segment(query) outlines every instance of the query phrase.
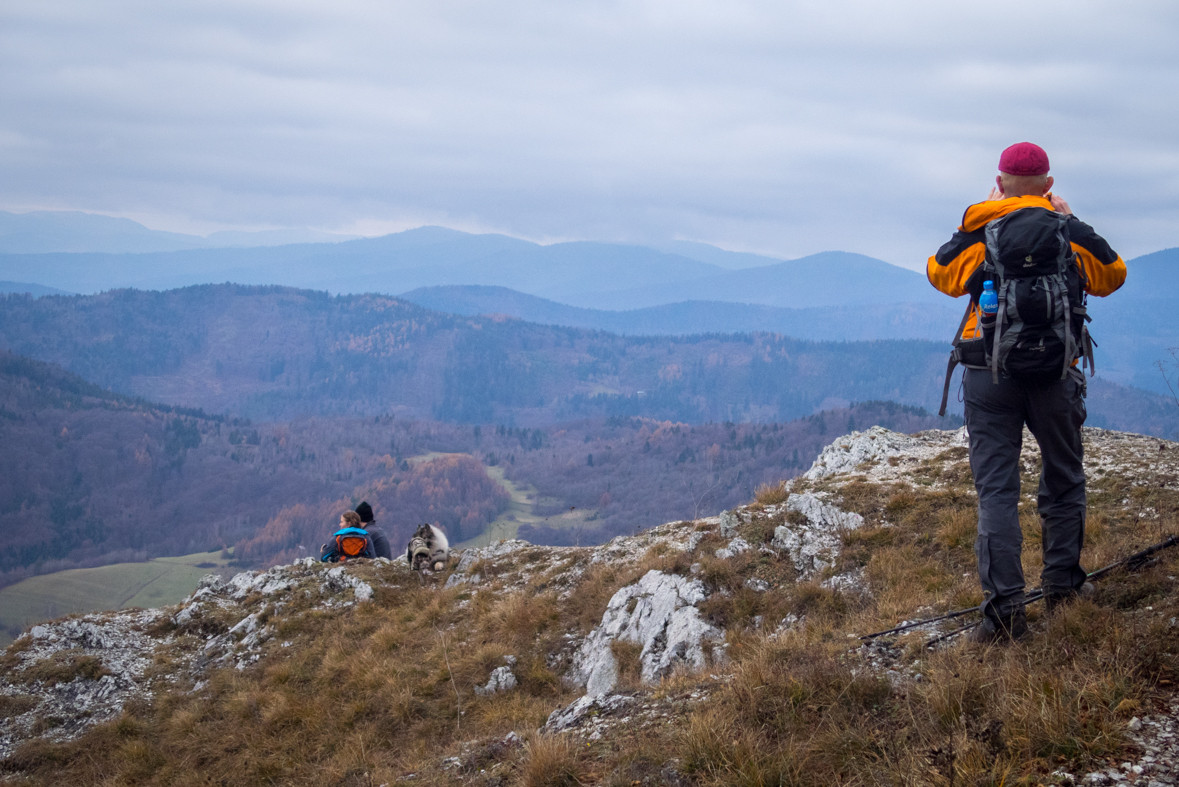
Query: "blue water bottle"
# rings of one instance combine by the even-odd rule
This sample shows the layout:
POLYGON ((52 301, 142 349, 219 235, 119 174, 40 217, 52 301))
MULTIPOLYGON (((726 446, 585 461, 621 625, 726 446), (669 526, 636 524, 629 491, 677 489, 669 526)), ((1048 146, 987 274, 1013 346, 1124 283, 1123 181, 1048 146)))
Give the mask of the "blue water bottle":
POLYGON ((988 280, 984 282, 984 289, 979 299, 979 305, 981 313, 981 327, 984 333, 993 330, 995 325, 996 316, 998 309, 998 296, 994 288, 994 281, 988 280))

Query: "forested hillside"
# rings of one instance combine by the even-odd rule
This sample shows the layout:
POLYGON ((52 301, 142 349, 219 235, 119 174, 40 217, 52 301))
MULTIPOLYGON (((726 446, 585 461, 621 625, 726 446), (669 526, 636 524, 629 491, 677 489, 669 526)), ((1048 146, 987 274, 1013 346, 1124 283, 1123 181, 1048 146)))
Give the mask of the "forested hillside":
POLYGON ((491 466, 515 483, 536 490, 535 521, 520 524, 520 534, 538 543, 595 543, 672 519, 714 514, 748 499, 757 487, 799 474, 834 436, 876 423, 908 431, 960 423, 892 403, 868 403, 816 414, 792 423, 695 425, 622 416, 534 428, 415 421, 391 418, 321 418, 262 424, 155 405, 110 393, 54 366, 3 353, 0 362, 0 526, 8 547, 0 558, 0 585, 37 573, 236 546, 237 561, 254 565, 316 553, 344 510, 367 498, 398 549, 421 521, 438 524, 457 542, 477 536, 506 509, 507 492, 487 474, 491 466), (582 513, 572 530, 557 516, 571 507, 582 513))
POLYGON ((692 425, 625 417, 566 425, 544 432, 545 446, 532 450, 532 440, 523 440, 519 448, 510 445, 488 460, 504 463, 508 477, 535 486, 548 505, 539 507, 539 514, 554 515, 553 524, 531 524, 520 527, 518 535, 536 544, 595 544, 666 521, 714 515, 752 499, 757 489, 803 473, 822 449, 836 436, 875 425, 906 432, 960 427, 960 418, 940 419, 926 411, 889 402, 869 402, 827 411, 787 423, 755 424, 716 423, 692 425), (569 506, 593 510, 592 517, 572 528, 559 524, 555 516, 569 506))
POLYGON ((244 564, 268 564, 284 562, 311 555, 318 557, 320 545, 327 540, 340 514, 355 506, 359 497, 365 498, 374 509, 377 524, 385 531, 396 553, 403 550, 419 524, 426 522, 439 526, 456 542, 478 536, 506 505, 509 496, 503 487, 489 478, 481 461, 465 454, 453 454, 418 463, 400 465, 391 459, 386 462, 390 475, 358 488, 352 497, 295 504, 278 511, 258 533, 238 544, 235 556, 244 564))
POLYGON ((397 299, 380 296, 332 297, 322 293, 275 287, 207 286, 162 292, 121 290, 94 296, 31 298, 13 295, 0 302, 0 347, 62 366, 101 385, 145 398, 264 419, 286 419, 302 415, 376 415, 535 426, 594 416, 640 416, 688 422, 788 420, 849 402, 883 398, 926 407, 937 400, 946 351, 938 343, 910 341, 824 343, 801 341, 774 334, 706 335, 673 338, 633 337, 499 319, 460 317, 432 312, 397 299))
MULTIPOLYGON (((380 433, 379 447, 364 440, 369 425, 350 421, 263 425, 146 403, 107 392, 55 367, 4 353, 0 355, 0 526, 6 547, 0 555, 0 585, 37 573, 228 547, 253 535, 283 508, 349 497, 356 488, 378 488, 395 476, 408 481, 394 498, 398 510, 452 527, 484 526, 502 507, 503 490, 489 481, 479 463, 421 463, 402 471, 388 454, 394 447, 390 428, 380 433), (429 508, 439 496, 437 488, 474 490, 464 497, 447 493, 448 511, 429 508)), ((406 424, 398 429, 406 455, 418 454, 417 443, 449 447, 457 442, 429 428, 406 424)), ((342 507, 318 521, 320 534, 329 533, 342 507)))
MULTIPOLYGON (((712 334, 672 337, 627 337, 591 330, 539 325, 498 317, 467 317, 438 313, 385 296, 338 296, 287 288, 209 285, 162 292, 123 290, 92 296, 56 297, 0 296, 0 347, 62 366, 102 386, 147 399, 263 420, 285 420, 306 416, 376 416, 536 427, 585 418, 643 417, 689 423, 791 420, 857 401, 888 400, 935 410, 940 394, 948 345, 923 341, 810 342, 773 334, 712 334)), ((1112 428, 1164 435, 1179 429, 1179 418, 1169 399, 1097 380, 1107 395, 1090 400, 1092 421, 1112 428)))

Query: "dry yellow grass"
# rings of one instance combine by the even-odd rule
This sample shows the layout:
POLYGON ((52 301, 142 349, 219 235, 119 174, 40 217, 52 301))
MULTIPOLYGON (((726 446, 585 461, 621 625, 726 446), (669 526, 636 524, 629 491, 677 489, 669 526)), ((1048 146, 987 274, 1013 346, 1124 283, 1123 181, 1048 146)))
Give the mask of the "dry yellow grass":
POLYGON ((576 787, 582 784, 587 770, 582 762, 577 744, 568 736, 560 735, 555 736, 539 735, 527 743, 527 757, 523 766, 520 783, 524 787, 576 787))
POLYGON ((762 505, 775 505, 785 502, 789 494, 789 490, 787 485, 787 481, 784 480, 775 484, 762 484, 755 491, 755 503, 762 505))
MULTIPOLYGON (((922 633, 897 638, 896 681, 865 665, 856 635, 980 602, 972 549, 976 514, 960 455, 923 470, 949 487, 855 482, 829 492, 841 506, 865 516, 864 527, 846 534, 836 574, 861 569, 868 593, 824 587, 825 575, 799 583, 789 559, 755 549, 726 561, 713 556, 721 538, 710 532, 692 556, 664 545, 628 562, 588 565, 584 551, 571 551, 562 568, 584 570, 568 599, 561 601, 550 569, 518 591, 503 591, 510 567, 484 564, 478 591, 429 584, 377 589, 376 602, 346 610, 312 610, 298 599, 269 614, 287 648, 272 648, 253 669, 215 669, 203 690, 166 692, 69 744, 29 743, 4 764, 32 784, 253 785, 381 785, 413 772, 416 785, 501 785, 718 785, 1037 784, 1058 767, 1078 773, 1125 752, 1128 716, 1147 713, 1179 683, 1179 628, 1167 623, 1179 614, 1179 549, 1137 573, 1116 573, 1100 583, 1094 600, 1075 603, 1050 618, 1032 607, 1033 637, 1024 644, 984 650, 959 641, 929 652, 922 633), (660 726, 620 725, 593 742, 571 735, 527 735, 576 694, 561 683, 570 634, 584 635, 598 622, 612 594, 652 569, 699 577, 711 593, 700 614, 727 631, 729 665, 708 664, 703 675, 680 670, 649 692, 650 702, 673 702, 700 685, 707 699, 677 707, 660 726), (508 655, 516 656, 517 690, 486 697, 473 692, 508 655), (529 738, 526 747, 507 748, 495 742, 514 729, 529 738), (771 634, 788 614, 795 616, 793 628, 771 634), (745 584, 754 577, 770 584, 760 593, 745 584), (459 758, 455 769, 442 768, 443 757, 459 758)), ((1084 562, 1092 570, 1179 530, 1179 494, 1110 477, 1092 483, 1084 562)), ((1039 520, 1026 504, 1021 518, 1028 585, 1035 586, 1039 570, 1039 520)), ((639 692, 637 647, 615 646, 623 688, 639 692)), ((754 545, 767 541, 780 518, 741 525, 741 535, 754 545)), ((179 640, 200 648, 205 632, 193 631, 179 640)), ((17 699, 0 708, 11 713, 28 706, 17 699)))

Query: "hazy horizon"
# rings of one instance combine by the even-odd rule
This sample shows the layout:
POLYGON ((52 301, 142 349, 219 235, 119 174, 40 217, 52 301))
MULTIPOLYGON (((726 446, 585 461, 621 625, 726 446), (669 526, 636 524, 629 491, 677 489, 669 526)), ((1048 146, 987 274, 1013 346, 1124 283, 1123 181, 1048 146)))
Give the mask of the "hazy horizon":
POLYGON ((1176 106, 1160 98, 1173 93, 1179 9, 1168 3, 1059 2, 962 7, 917 0, 894 4, 596 2, 566 7, 518 0, 499 4, 272 4, 261 0, 187 7, 51 0, 0 8, 0 103, 0 210, 77 210, 131 218, 155 230, 195 234, 288 228, 371 236, 428 224, 544 242, 582 239, 652 245, 683 239, 790 260, 831 248, 862 253, 914 270, 948 238, 966 205, 986 197, 1001 149, 1020 140, 1040 141, 1050 154, 1059 192, 1127 258, 1176 245, 1172 224, 1179 197, 1179 159, 1173 155, 1176 106))

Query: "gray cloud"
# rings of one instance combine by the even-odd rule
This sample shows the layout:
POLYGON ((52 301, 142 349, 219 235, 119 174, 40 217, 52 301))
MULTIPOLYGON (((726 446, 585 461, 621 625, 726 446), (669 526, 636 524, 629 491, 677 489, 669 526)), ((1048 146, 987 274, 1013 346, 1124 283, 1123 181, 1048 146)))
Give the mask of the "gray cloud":
POLYGON ((946 238, 966 204, 986 195, 1001 147, 1026 138, 1048 148, 1061 193, 1127 256, 1179 244, 1173 227, 1179 184, 1176 32, 1179 8, 1168 2, 993 2, 969 7, 941 2, 375 2, 101 2, 45 0, 0 6, 0 209, 70 208, 130 216, 156 228, 183 231, 284 226, 367 232, 431 223, 545 239, 583 238, 649 241, 678 237, 792 257, 826 249, 856 250, 914 268, 946 238))

